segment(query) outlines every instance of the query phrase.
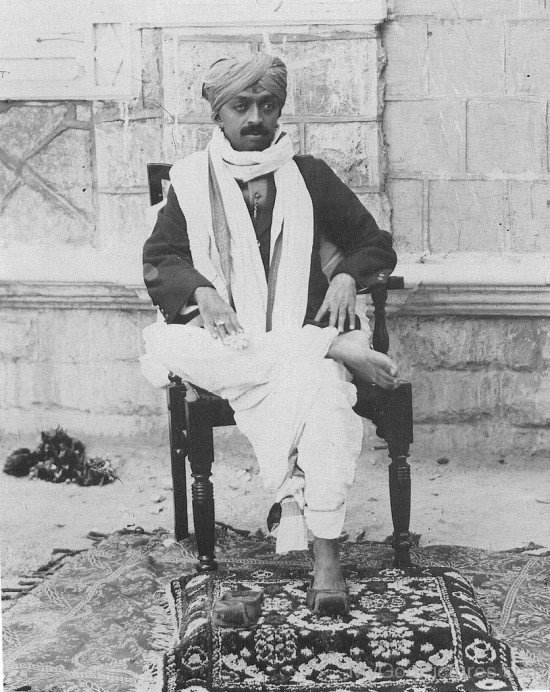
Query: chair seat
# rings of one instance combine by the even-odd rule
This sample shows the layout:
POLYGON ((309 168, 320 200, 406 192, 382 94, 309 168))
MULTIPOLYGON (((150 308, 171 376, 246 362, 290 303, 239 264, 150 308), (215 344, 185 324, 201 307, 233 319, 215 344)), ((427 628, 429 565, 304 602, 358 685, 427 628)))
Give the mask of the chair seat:
MULTIPOLYGON (((400 424, 403 437, 412 443, 412 411, 400 410, 411 401, 410 383, 402 381, 396 390, 385 390, 373 384, 362 381, 355 381, 357 392, 357 402, 353 410, 362 417, 372 421, 377 427, 377 435, 386 440, 389 432, 388 427, 391 420, 396 420, 400 424)), ((234 413, 227 400, 204 389, 185 383, 186 392, 185 397, 187 407, 200 406, 203 415, 206 415, 213 427, 218 427, 235 425, 234 413)))
POLYGON ((234 414, 233 410, 227 400, 207 390, 195 386, 185 382, 186 392, 185 402, 187 406, 200 405, 203 411, 209 418, 213 427, 218 427, 235 425, 234 414))

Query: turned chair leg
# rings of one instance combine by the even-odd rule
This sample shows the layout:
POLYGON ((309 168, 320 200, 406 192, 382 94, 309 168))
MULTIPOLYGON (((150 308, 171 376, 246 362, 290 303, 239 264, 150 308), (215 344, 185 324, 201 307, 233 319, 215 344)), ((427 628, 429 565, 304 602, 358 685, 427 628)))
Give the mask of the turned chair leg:
POLYGON ((189 533, 187 507, 187 488, 185 459, 188 451, 187 439, 182 426, 185 419, 185 388, 180 385, 170 385, 167 392, 168 398, 171 468, 173 489, 175 536, 176 541, 181 541, 188 537, 189 533))
POLYGON ((199 557, 196 569, 200 572, 217 570, 218 566, 214 558, 215 544, 215 519, 213 485, 210 479, 212 466, 214 458, 213 435, 213 427, 206 406, 200 401, 187 404, 187 425, 189 448, 189 459, 192 475, 194 480, 192 484, 192 504, 194 525, 199 557))
POLYGON ((411 538, 409 529, 411 506, 411 480, 410 467, 407 461, 409 454, 409 446, 412 441, 412 388, 410 383, 402 382, 396 390, 386 392, 383 431, 384 437, 388 444, 389 455, 392 461, 389 467, 389 486, 391 510, 394 529, 392 544, 395 550, 394 567, 398 568, 411 566, 410 554, 411 544, 411 538))
POLYGON ((392 544, 395 551, 394 562, 394 567, 398 568, 411 566, 410 552, 411 544, 411 538, 409 529, 411 501, 411 489, 410 466, 406 460, 408 455, 400 455, 393 458, 389 468, 389 486, 391 511, 394 530, 392 544))

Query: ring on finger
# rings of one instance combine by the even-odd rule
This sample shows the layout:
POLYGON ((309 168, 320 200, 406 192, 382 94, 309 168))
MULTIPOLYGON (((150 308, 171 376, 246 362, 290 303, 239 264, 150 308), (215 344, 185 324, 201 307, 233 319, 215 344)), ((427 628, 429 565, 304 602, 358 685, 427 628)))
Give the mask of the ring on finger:
POLYGON ((225 324, 225 322, 223 321, 217 321, 216 324, 216 326, 224 326, 225 324))

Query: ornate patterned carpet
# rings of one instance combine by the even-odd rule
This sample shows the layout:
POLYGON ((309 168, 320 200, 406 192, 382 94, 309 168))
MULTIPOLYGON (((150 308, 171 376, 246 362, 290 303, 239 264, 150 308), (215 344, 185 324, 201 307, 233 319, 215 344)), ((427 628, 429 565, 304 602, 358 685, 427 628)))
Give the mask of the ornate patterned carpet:
POLYGON ((357 568, 345 570, 350 597, 350 613, 337 619, 315 616, 304 603, 309 580, 306 568, 283 565, 273 569, 268 565, 258 568, 227 569, 218 573, 181 578, 171 583, 171 602, 174 613, 174 637, 176 644, 164 657, 163 690, 205 692, 299 692, 304 689, 316 692, 453 692, 520 689, 512 669, 509 645, 493 637, 468 581, 456 571, 442 568, 382 569, 357 568), (264 594, 261 616, 255 627, 235 629, 217 626, 211 619, 211 610, 226 591, 243 588, 262 589, 264 594))
MULTIPOLYGON (((162 674, 159 653, 168 651, 174 644, 171 615, 163 606, 166 587, 176 578, 194 573, 193 540, 176 545, 164 531, 151 534, 121 532, 112 535, 85 552, 67 559, 62 567, 24 596, 14 601, 6 601, 3 618, 5 686, 7 691, 28 690, 35 692, 80 692, 87 689, 97 692, 146 692, 150 681, 162 674)), ((506 641, 511 647, 516 660, 516 672, 523 688, 548 688, 550 682, 550 558, 534 557, 519 553, 497 553, 461 547, 433 546, 414 550, 413 559, 418 565, 448 567, 458 571, 473 583, 478 601, 492 626, 494 635, 506 641)), ((274 556, 272 542, 252 536, 246 537, 229 530, 218 529, 218 559, 236 569, 262 568, 266 563, 283 568, 292 564, 306 571, 313 566, 309 555, 274 556)), ((389 567, 392 551, 384 544, 346 542, 343 546, 343 559, 356 570, 389 567)))

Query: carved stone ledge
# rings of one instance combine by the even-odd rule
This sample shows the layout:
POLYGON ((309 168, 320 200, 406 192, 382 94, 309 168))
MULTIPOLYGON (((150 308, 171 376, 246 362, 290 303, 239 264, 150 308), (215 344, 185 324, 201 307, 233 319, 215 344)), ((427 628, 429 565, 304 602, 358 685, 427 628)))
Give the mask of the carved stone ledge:
POLYGON ((388 311, 395 314, 424 316, 439 315, 534 317, 550 317, 550 257, 541 253, 510 254, 468 253, 456 253, 448 256, 428 255, 420 257, 405 256, 400 260, 394 273, 404 276, 406 291, 391 292, 388 311))
POLYGON ((112 283, 33 282, 5 282, 0 282, 0 306, 4 309, 57 309, 100 310, 132 310, 153 312, 155 310, 143 286, 125 286, 112 283))
MULTIPOLYGON (((521 317, 550 317, 550 286, 530 285, 476 284, 478 285, 421 283, 401 291, 390 291, 387 308, 389 314, 399 316, 420 316, 521 317)), ((136 285, 127 286, 109 283, 33 282, 5 282, 0 282, 0 306, 4 309, 48 309, 145 311, 153 313, 155 309, 152 305, 144 287, 136 285)), ((371 310, 370 300, 360 297, 361 302, 366 302, 367 310, 371 310)))
POLYGON ((97 3, 103 21, 120 21, 122 17, 139 26, 189 26, 204 27, 219 25, 226 27, 236 26, 241 28, 258 26, 268 29, 275 26, 288 25, 296 26, 308 24, 323 25, 377 25, 387 18, 387 0, 320 0, 211 0, 205 3, 198 0, 142 0, 139 5, 133 4, 130 13, 123 2, 97 3))
POLYGON ((481 284, 475 285, 451 284, 445 285, 422 283, 415 287, 406 289, 402 292, 390 292, 387 308, 387 313, 399 316, 454 316, 489 317, 550 317, 550 286, 534 285, 493 285, 481 284))

